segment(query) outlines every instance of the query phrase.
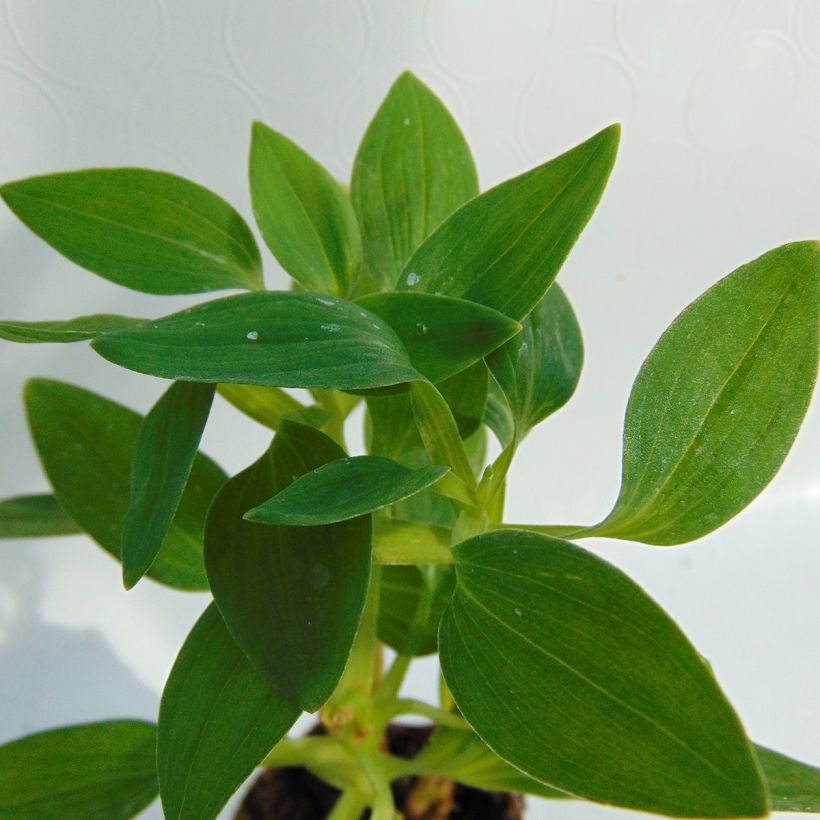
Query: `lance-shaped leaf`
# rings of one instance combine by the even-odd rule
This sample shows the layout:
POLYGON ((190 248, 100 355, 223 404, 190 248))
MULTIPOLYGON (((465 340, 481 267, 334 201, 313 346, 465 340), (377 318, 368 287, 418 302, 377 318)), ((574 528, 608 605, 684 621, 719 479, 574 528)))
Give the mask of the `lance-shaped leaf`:
POLYGON ((98 353, 117 364, 139 372, 180 380, 250 384, 285 387, 317 387, 347 389, 371 388, 398 384, 418 377, 398 336, 383 320, 355 304, 331 297, 306 293, 265 292, 228 297, 208 302, 143 326, 99 337, 92 343, 98 353))
POLYGON ((801 762, 756 744, 755 751, 762 768, 768 788, 772 810, 776 811, 795 812, 820 812, 820 769, 801 762))
POLYGON ((484 422, 492 430, 503 449, 513 442, 515 435, 515 420, 506 397, 503 391, 491 373, 488 383, 487 401, 484 414, 484 422))
POLYGON ((205 541, 206 564, 214 598, 235 641, 278 692, 306 711, 315 711, 328 699, 342 675, 362 613, 370 575, 371 527, 369 516, 320 527, 284 527, 247 522, 243 515, 305 473, 345 455, 338 445, 318 430, 286 420, 279 431, 269 452, 247 469, 230 480, 215 499, 208 517, 205 541))
POLYGON ((437 651, 437 633, 443 612, 449 601, 454 585, 454 571, 450 565, 417 565, 383 566, 380 582, 378 633, 379 639, 401 654, 413 656, 429 655, 437 651))
POLYGON ((527 776, 500 758, 473 731, 438 725, 428 743, 414 759, 406 764, 406 769, 416 774, 434 777, 444 777, 477 788, 494 791, 508 791, 530 794, 545 798, 568 798, 566 794, 551 788, 527 776))
POLYGON ((246 520, 260 523, 293 526, 314 526, 343 521, 373 512, 417 493, 433 484, 450 471, 449 467, 437 464, 412 470, 393 460, 376 456, 358 456, 329 462, 301 476, 271 498, 250 510, 245 516, 246 520))
POLYGON ((83 531, 65 511, 54 496, 49 494, 36 494, 38 495, 18 496, 0 500, 0 538, 20 538, 57 536, 79 534, 83 531))
POLYGON ((405 264, 397 288, 460 297, 489 306, 515 319, 523 319, 543 297, 593 212, 602 194, 615 159, 619 137, 619 126, 611 126, 566 153, 522 175, 502 183, 467 203, 436 229, 405 264))
POLYGON ((573 544, 533 533, 499 531, 474 538, 455 546, 457 587, 440 629, 439 650, 445 679, 462 714, 495 752, 528 775, 562 791, 594 801, 679 817, 755 817, 767 814, 767 800, 757 763, 740 722, 705 663, 670 617, 621 571, 573 544))
POLYGON ((784 461, 808 407, 817 372, 820 313, 820 242, 797 242, 777 248, 728 275, 688 307, 666 331, 645 362, 632 389, 625 421, 622 487, 610 517, 586 533, 666 545, 690 541, 711 532, 742 510, 770 481, 784 461))
POLYGON ((412 565, 428 563, 452 563, 452 557, 450 550, 451 538, 451 529, 443 526, 378 515, 373 517, 374 537, 374 556, 382 565, 412 565))
POLYGON ((155 724, 134 720, 115 720, 64 727, 30 735, 0 746, 0 817, 16 820, 43 820, 48 817, 66 820, 126 820, 138 814, 155 799, 158 790, 156 768, 156 728, 155 724))
POLYGON ((214 385, 178 382, 173 384, 159 400, 143 421, 138 434, 132 463, 130 502, 123 524, 120 559, 122 563, 124 585, 128 590, 139 581, 155 560, 174 518, 189 477, 213 400, 214 385))
POLYGON ((457 124, 438 98, 411 73, 406 72, 395 82, 368 128, 356 155, 351 182, 351 198, 362 229, 366 268, 371 278, 381 287, 392 288, 407 260, 426 237, 457 208, 478 193, 477 175, 469 148, 457 124))
POLYGON ((115 168, 78 171, 30 178, 1 186, 0 194, 12 210, 31 229, 55 249, 79 265, 114 282, 139 291, 158 294, 195 293, 232 288, 261 288, 261 264, 258 249, 250 229, 233 207, 208 189, 172 174, 135 168, 115 168))
POLYGON ((232 384, 219 384, 216 391, 232 405, 256 421, 274 431, 278 428, 286 415, 304 409, 304 405, 291 395, 279 388, 254 385, 232 384))
POLYGON ((181 649, 165 686, 160 707, 157 748, 159 783, 165 817, 169 820, 198 820, 216 817, 228 799, 295 722, 300 710, 277 695, 232 639, 215 604, 211 604, 196 623, 181 649))
POLYGON ((561 407, 571 398, 579 380, 583 361, 583 346, 580 328, 570 303, 557 284, 553 284, 539 303, 522 322, 523 330, 487 357, 487 365, 504 394, 515 421, 519 441, 532 428, 561 407))
POLYGON ((476 434, 484 420, 489 386, 489 371, 484 361, 480 360, 470 367, 439 383, 437 388, 449 406, 461 437, 467 439, 476 434))
POLYGON ((334 178, 316 161, 289 139, 259 122, 253 124, 249 171, 251 193, 255 217, 266 243, 284 269, 307 289, 328 293, 345 294, 361 263, 362 249, 356 217, 348 198, 334 178))
MULTIPOLYGON (((142 417, 129 409, 81 388, 60 382, 38 379, 27 383, 25 396, 30 429, 42 462, 59 502, 73 520, 115 558, 119 559, 123 524, 130 500, 131 468, 142 417)), ((227 478, 219 467, 201 453, 194 460, 190 478, 171 525, 148 575, 158 581, 182 589, 204 591, 208 586, 203 560, 202 538, 209 503, 227 478)))
POLYGON ((499 312, 466 300, 420 293, 393 292, 368 295, 359 299, 358 303, 387 322, 402 340, 414 367, 433 382, 440 382, 469 367, 497 348, 520 331, 520 325, 499 312))
POLYGON ((102 334, 141 324, 148 320, 109 314, 100 314, 80 317, 74 319, 36 322, 6 321, 0 322, 0 338, 19 343, 42 343, 46 342, 67 343, 92 339, 102 334))

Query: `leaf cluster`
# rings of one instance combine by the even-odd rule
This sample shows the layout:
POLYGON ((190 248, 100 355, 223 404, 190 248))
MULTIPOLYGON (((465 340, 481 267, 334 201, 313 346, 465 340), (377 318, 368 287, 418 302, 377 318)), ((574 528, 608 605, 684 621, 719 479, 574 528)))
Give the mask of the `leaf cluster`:
POLYGON ((357 817, 367 805, 377 820, 394 818, 389 781, 403 775, 427 775, 558 799, 581 799, 678 817, 758 817, 774 809, 820 811, 820 771, 751 743, 714 672, 667 613, 624 573, 574 542, 593 535, 670 546, 700 538, 734 517, 766 486, 784 461, 808 407, 817 373, 820 242, 802 240, 775 249, 733 271, 683 311, 649 354, 633 385, 624 426, 622 486, 614 507, 597 525, 518 525, 504 520, 506 475, 529 432, 570 401, 582 373, 583 345, 577 317, 555 278, 603 194, 617 151, 620 129, 612 125, 554 159, 480 194, 471 152, 457 124, 433 93, 409 73, 400 76, 367 129, 356 156, 349 190, 290 139, 258 122, 253 127, 248 175, 258 231, 294 285, 288 292, 266 290, 255 234, 236 210, 209 190, 170 174, 133 168, 88 170, 26 179, 2 186, 0 196, 28 227, 73 262, 122 286, 157 294, 242 290, 154 319, 96 314, 62 321, 0 321, 0 337, 18 343, 86 341, 112 364, 172 381, 146 416, 74 385, 34 378, 24 390, 30 430, 54 495, 23 495, 0 502, 0 537, 18 538, 86 533, 120 562, 126 589, 149 578, 177 589, 208 591, 213 599, 186 639, 165 685, 157 725, 120 720, 56 729, 0 746, 0 817, 132 817, 159 793, 167 818, 212 819, 257 765, 305 765, 344 790, 338 816, 357 817), (216 393, 275 435, 254 463, 231 478, 198 448, 216 393), (379 745, 388 721, 406 712, 427 717, 438 727, 429 746, 412 762, 391 757, 379 745), (438 652, 443 673, 439 704, 400 698, 400 684, 412 658, 438 652), (366 453, 350 455, 345 445, 345 424, 356 405, 364 406, 366 453), (318 712, 329 734, 295 740, 286 734, 302 712, 318 712), (487 433, 496 436, 501 453, 487 464, 487 433), (390 669, 381 668, 383 644, 395 650, 390 669), (311 403, 300 402, 288 388, 310 390, 311 403))

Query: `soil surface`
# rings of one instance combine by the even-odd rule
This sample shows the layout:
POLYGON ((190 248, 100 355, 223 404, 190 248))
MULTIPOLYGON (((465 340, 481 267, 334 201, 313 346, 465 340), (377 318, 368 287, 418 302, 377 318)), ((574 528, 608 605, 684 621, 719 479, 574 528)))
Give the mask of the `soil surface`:
MULTIPOLYGON (((397 809, 406 820, 522 820, 524 803, 522 795, 480 790, 440 778, 414 777, 401 777, 391 784, 397 809)), ((271 768, 260 775, 249 791, 237 815, 237 820, 325 820, 340 795, 340 791, 302 767, 271 768)), ((392 724, 388 727, 387 742, 390 753, 408 759, 415 757, 428 741, 433 728, 392 724)), ((366 811, 361 818, 369 818, 370 812, 366 811)))

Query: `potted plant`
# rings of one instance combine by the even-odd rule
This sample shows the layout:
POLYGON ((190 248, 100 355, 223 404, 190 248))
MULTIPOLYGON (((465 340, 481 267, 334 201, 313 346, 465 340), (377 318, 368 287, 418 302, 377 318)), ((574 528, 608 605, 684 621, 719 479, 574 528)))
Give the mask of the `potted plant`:
POLYGON ((72 261, 127 288, 161 294, 243 289, 158 319, 96 314, 66 321, 2 321, 0 335, 13 342, 90 342, 96 352, 117 365, 172 381, 146 417, 79 387, 40 378, 27 383, 25 398, 31 434, 55 494, 16 497, 0 503, 0 534, 8 538, 86 532, 121 563, 126 589, 148 578, 181 590, 210 590, 213 599, 183 644, 164 690, 157 723, 121 720, 54 729, 0 746, 0 817, 132 817, 160 794, 166 818, 212 819, 259 764, 274 768, 241 816, 375 818, 518 816, 517 803, 484 795, 484 808, 465 808, 466 787, 586 800, 678 817, 758 817, 774 810, 820 811, 819 770, 751 743, 710 666, 667 614, 627 575, 577 544, 590 535, 672 546, 697 539, 727 522, 763 490, 784 460, 808 407, 817 371, 820 244, 813 239, 781 246, 731 272, 681 313, 648 356, 633 386, 625 421, 622 487, 612 512, 596 525, 517 525, 504 519, 505 477, 528 432, 571 399, 584 358, 578 320, 554 278, 601 198, 616 155, 620 129, 611 125, 555 159, 480 194, 472 156, 456 123, 432 92, 409 73, 396 81, 361 141, 348 190, 288 138, 256 122, 249 163, 254 214, 264 240, 295 283, 288 293, 265 290, 257 245, 243 217, 214 193, 171 174, 130 168, 90 170, 25 179, 1 187, 3 200, 28 227, 72 261), (215 392, 276 434, 258 460, 231 478, 198 449, 215 392), (438 704, 402 698, 399 689, 412 658, 436 652, 443 670, 438 704), (349 413, 364 403, 367 455, 348 455, 344 435, 349 413), (307 769, 332 789, 308 812, 298 800, 307 769), (303 738, 286 735, 301 712, 317 712, 320 728, 303 738), (407 731, 394 722, 401 714, 428 718, 432 727, 407 731), (500 455, 486 465, 487 430, 499 441, 500 455), (286 388, 309 389, 312 403, 299 402, 286 388), (252 814, 272 794, 271 814, 252 814))

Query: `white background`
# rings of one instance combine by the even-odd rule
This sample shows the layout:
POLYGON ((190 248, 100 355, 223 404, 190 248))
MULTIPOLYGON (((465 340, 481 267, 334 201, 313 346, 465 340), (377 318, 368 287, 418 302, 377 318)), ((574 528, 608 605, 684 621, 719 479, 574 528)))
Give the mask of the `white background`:
MULTIPOLYGON (((508 520, 589 523, 606 513, 618 490, 622 416, 632 380, 651 345, 680 309, 718 278, 776 244, 820 235, 820 3, 810 0, 335 0, 141 0, 7 0, 0 9, 0 180, 92 165, 139 165, 175 171, 214 188, 250 217, 245 171, 250 122, 257 117, 293 137, 341 178, 347 178, 359 136, 392 80, 406 67, 416 71, 450 105, 474 147, 483 187, 546 160, 616 119, 625 124, 620 157, 603 202, 560 276, 586 331, 586 366, 575 400, 529 439, 510 481, 508 520)), ((688 546, 667 549, 602 541, 588 545, 631 573, 675 617, 710 662, 755 740, 820 765, 820 598, 820 420, 815 406, 784 468, 762 496, 723 530, 688 546)), ((154 717, 164 679, 180 643, 207 600, 143 582, 130 594, 122 591, 117 564, 84 538, 0 544, 0 741, 53 725, 110 717, 154 717)), ((131 294, 62 260, 3 210, 0 214, 0 316, 21 319, 55 319, 102 311, 158 316, 191 300, 131 294)), ((144 411, 158 397, 163 383, 115 369, 82 346, 1 346, 0 496, 47 489, 26 430, 19 392, 28 375, 46 375, 78 382, 144 411)), ((248 464, 266 444, 265 431, 218 402, 203 447, 232 472, 248 464)), ((530 817, 604 818, 618 811, 578 803, 549 806, 531 802, 530 817)), ((434 666, 425 661, 411 677, 413 691, 433 696, 434 666)), ((267 255, 268 286, 283 287, 286 278, 267 255)))

